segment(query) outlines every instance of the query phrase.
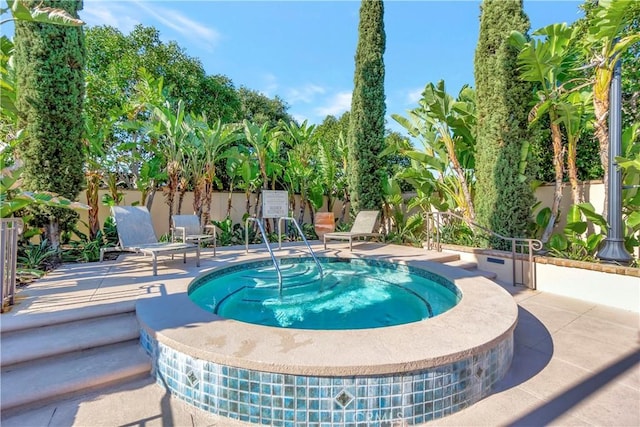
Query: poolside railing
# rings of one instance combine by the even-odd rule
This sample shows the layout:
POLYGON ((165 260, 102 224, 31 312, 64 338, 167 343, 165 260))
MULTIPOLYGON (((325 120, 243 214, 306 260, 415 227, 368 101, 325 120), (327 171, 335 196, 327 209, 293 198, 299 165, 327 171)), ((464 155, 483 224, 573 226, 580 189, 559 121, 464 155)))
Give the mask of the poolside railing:
POLYGON ((536 239, 512 237, 507 237, 486 228, 460 215, 450 212, 428 212, 423 215, 426 221, 427 241, 427 249, 431 250, 442 251, 442 230, 443 226, 448 225, 447 220, 450 224, 452 219, 464 222, 469 228, 479 230, 494 238, 504 241, 510 247, 511 271, 511 283, 513 286, 518 285, 523 285, 536 290, 536 279, 534 263, 534 251, 538 251, 543 248, 543 244, 540 240, 536 239), (520 268, 520 276, 524 282, 516 283, 516 273, 518 261, 520 268), (528 281, 525 282, 524 266, 525 260, 528 261, 528 281))
POLYGON ((17 218, 2 218, 0 224, 0 274, 1 278, 0 295, 0 302, 3 312, 5 304, 13 305, 15 297, 16 287, 17 263, 18 238, 22 231, 23 227, 23 223, 21 219, 17 218))

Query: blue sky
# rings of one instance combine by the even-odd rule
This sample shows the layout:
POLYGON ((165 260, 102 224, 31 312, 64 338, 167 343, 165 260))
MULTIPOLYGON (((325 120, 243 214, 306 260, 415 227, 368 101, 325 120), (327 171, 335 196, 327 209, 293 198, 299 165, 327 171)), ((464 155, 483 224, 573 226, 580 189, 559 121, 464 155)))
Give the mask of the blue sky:
MULTIPOLYGON (((208 74, 223 74, 231 78, 236 87, 243 86, 260 91, 269 96, 279 95, 288 103, 290 112, 296 119, 319 123, 329 114, 338 116, 350 108, 360 1, 205 1, 85 0, 80 16, 90 25, 112 25, 127 33, 138 23, 158 28, 164 41, 174 40, 191 55, 201 60, 208 74)), ((479 25, 479 1, 442 1, 385 1, 385 28, 387 39, 385 58, 388 127, 397 128, 389 114, 403 114, 415 106, 426 83, 444 79, 449 93, 456 95, 463 84, 473 85, 473 60, 479 25)), ((529 15, 533 30, 555 22, 571 23, 581 16, 579 9, 580 1, 524 0, 525 12, 529 15)))

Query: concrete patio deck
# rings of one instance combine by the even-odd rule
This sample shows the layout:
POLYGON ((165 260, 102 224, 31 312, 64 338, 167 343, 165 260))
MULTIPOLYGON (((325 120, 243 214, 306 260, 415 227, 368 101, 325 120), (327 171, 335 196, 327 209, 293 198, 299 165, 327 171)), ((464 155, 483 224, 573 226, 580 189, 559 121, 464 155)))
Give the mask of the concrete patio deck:
MULTIPOLYGON (((569 298, 503 285, 519 305, 519 323, 515 331, 515 350, 511 369, 489 397, 462 411, 427 424, 449 426, 501 425, 575 425, 640 426, 640 343, 638 314, 569 298)), ((203 251, 201 268, 196 268, 192 257, 183 265, 181 257, 160 259, 157 276, 151 276, 151 262, 141 261, 138 255, 121 255, 118 260, 99 263, 65 265, 19 292, 16 306, 0 317, 3 330, 25 324, 46 324, 48 318, 91 308, 134 304, 137 299, 182 292, 195 275, 225 263, 264 256, 264 251, 253 247, 248 256, 241 247, 219 248, 215 259, 211 252, 203 251)), ((74 396, 61 401, 2 414, 2 426, 242 426, 247 424, 205 413, 174 398, 149 377, 109 388, 74 396)), ((422 249, 368 243, 355 245, 354 251, 363 255, 381 257, 395 256, 436 260, 442 253, 429 253, 422 249)), ((324 252, 319 243, 313 248, 319 253, 339 254, 346 246, 337 242, 324 252)), ((284 252, 297 252, 297 247, 287 247, 284 252)))

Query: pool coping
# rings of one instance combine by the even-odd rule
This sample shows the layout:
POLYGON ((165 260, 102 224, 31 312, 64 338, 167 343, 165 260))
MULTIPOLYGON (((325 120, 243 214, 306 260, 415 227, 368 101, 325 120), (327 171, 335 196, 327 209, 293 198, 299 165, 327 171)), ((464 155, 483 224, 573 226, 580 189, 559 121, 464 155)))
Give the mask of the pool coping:
MULTIPOLYGON (((456 307, 436 317, 418 322, 382 328, 351 330, 312 330, 290 329, 256 325, 223 318, 207 312, 191 301, 185 292, 137 301, 136 308, 138 320, 145 332, 159 342, 195 358, 234 367, 285 374, 323 376, 364 376, 416 371, 461 361, 491 348, 511 336, 517 323, 518 309, 510 294, 492 281, 461 269, 430 261, 409 261, 388 256, 384 260, 427 270, 444 277, 456 285, 463 297, 456 307)), ((238 262, 233 264, 260 261, 269 257, 259 257, 248 261, 238 262)), ((360 256, 354 253, 340 256, 346 258, 360 256)))

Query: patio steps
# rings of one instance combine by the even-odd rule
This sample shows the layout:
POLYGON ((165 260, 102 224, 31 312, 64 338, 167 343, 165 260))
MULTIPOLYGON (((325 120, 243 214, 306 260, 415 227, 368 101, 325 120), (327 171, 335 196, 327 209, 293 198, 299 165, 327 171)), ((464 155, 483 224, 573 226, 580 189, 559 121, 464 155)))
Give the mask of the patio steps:
POLYGON ((129 308, 125 311, 106 314, 97 309, 92 315, 91 310, 85 310, 81 319, 75 314, 70 321, 68 313, 51 313, 48 325, 36 324, 26 328, 12 328, 2 332, 2 350, 0 354, 1 377, 2 381, 0 405, 2 412, 19 409, 36 404, 40 406, 49 402, 69 397, 77 393, 109 386, 143 376, 149 375, 151 365, 148 357, 140 346, 138 323, 133 310, 129 308))
POLYGON ((458 260, 444 262, 443 264, 449 266, 463 269, 473 273, 492 280, 498 277, 496 273, 483 270, 478 270, 476 262, 463 260, 458 259, 458 260))

